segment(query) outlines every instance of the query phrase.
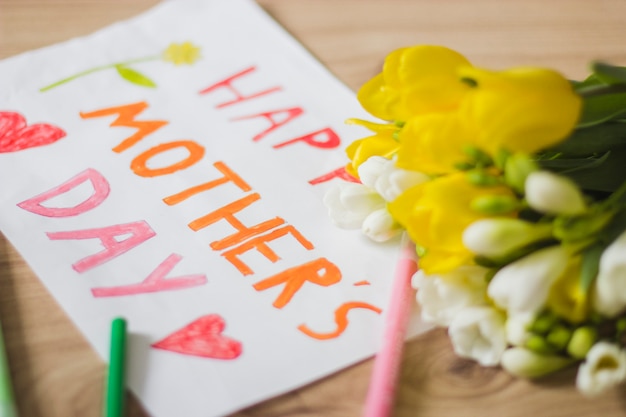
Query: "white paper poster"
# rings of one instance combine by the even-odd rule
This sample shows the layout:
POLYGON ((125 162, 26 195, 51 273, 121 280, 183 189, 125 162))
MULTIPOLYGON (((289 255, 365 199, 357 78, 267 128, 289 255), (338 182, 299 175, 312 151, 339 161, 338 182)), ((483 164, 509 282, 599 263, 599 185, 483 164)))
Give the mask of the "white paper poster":
POLYGON ((0 61, 0 175, 0 229, 15 246, 101 356, 107 359, 110 320, 118 315, 128 319, 130 335, 128 384, 154 417, 224 415, 312 381, 372 355, 380 344, 385 309, 397 256, 397 244, 375 245, 357 233, 333 227, 321 199, 331 183, 344 180, 345 146, 365 132, 343 125, 346 118, 364 116, 352 92, 336 80, 254 3, 242 0, 183 0, 166 2, 138 17, 89 36, 0 61))

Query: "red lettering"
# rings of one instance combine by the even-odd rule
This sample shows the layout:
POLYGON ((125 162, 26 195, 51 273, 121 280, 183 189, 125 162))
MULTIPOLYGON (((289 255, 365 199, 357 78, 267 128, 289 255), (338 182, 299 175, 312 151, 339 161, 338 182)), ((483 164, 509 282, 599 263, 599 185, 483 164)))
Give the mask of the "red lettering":
POLYGON ((295 107, 293 108, 264 112, 252 115, 235 118, 234 120, 242 120, 262 117, 271 123, 269 127, 253 137, 253 141, 257 141, 276 129, 290 122, 290 121, 303 114, 303 110, 299 107, 295 107), (279 120, 276 116, 281 116, 279 120))
POLYGON ((311 146, 319 148, 336 148, 341 142, 339 137, 333 129, 329 128, 325 128, 311 133, 273 146, 276 149, 298 142, 303 142, 311 146))
POLYGON ((236 97, 232 100, 228 101, 216 105, 216 108, 221 108, 265 95, 280 90, 280 87, 275 87, 255 93, 246 95, 242 94, 232 86, 233 81, 256 70, 256 67, 253 66, 246 69, 210 86, 201 91, 200 94, 207 94, 221 88, 226 88, 236 97))
POLYGON ((361 182, 359 180, 351 175, 346 171, 345 167, 342 167, 316 178, 309 181, 309 184, 315 185, 329 181, 335 178, 339 178, 339 179, 351 182, 357 183, 361 182))

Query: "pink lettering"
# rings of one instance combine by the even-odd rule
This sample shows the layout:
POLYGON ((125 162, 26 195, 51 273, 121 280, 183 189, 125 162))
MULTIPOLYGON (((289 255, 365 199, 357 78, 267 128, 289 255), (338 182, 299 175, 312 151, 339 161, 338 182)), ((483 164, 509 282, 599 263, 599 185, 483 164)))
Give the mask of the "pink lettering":
POLYGON ((50 240, 100 239, 105 250, 86 257, 75 263, 72 266, 75 271, 81 273, 100 265, 126 252, 150 238, 156 235, 146 221, 138 221, 136 222, 105 227, 73 231, 51 232, 46 233, 50 240), (131 235, 121 240, 117 239, 127 235, 131 235))
POLYGON ((94 297, 102 297, 121 296, 164 291, 182 289, 196 286, 206 284, 207 280, 205 275, 199 274, 168 278, 166 276, 178 263, 183 257, 177 254, 172 254, 164 261, 143 281, 139 283, 121 286, 95 288, 91 290, 94 297))
POLYGON ((36 196, 30 199, 17 204, 21 208, 25 210, 42 216, 51 217, 67 217, 79 215, 96 207, 106 199, 110 192, 110 187, 108 182, 99 172, 94 169, 89 168, 60 185, 50 190, 36 196), (86 181, 90 182, 93 192, 88 198, 72 207, 48 207, 41 205, 46 201, 66 193, 74 189, 86 181))

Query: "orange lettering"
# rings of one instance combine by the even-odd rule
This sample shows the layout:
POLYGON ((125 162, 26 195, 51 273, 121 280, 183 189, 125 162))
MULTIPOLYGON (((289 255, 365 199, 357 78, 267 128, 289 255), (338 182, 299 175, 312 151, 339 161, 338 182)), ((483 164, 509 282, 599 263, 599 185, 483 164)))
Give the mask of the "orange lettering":
POLYGON ((304 238, 296 228, 291 225, 277 229, 266 235, 256 237, 235 248, 221 254, 244 275, 248 275, 253 274, 252 269, 238 258, 237 256, 242 254, 250 250, 255 249, 273 263, 281 259, 273 250, 266 245, 266 242, 272 241, 289 233, 296 238, 301 245, 308 250, 314 249, 313 244, 304 238))
POLYGON ((305 324, 298 325, 298 330, 304 333, 308 336, 320 340, 325 340, 335 338, 342 334, 346 329, 348 325, 347 315, 350 310, 356 308, 361 308, 368 309, 379 314, 383 311, 381 309, 370 304, 362 302, 348 302, 341 305, 335 312, 335 322, 337 326, 336 330, 328 333, 319 333, 312 330, 305 324))
POLYGON ((282 308, 291 300, 297 291, 299 291, 303 284, 308 281, 326 287, 335 284, 341 280, 341 272, 337 266, 323 257, 318 259, 286 270, 276 275, 261 281, 252 286, 258 291, 265 290, 280 284, 285 284, 284 288, 273 304, 275 308, 282 308))
POLYGON ((164 198, 163 201, 169 205, 175 205, 198 193, 209 190, 213 188, 228 182, 232 182, 243 191, 250 191, 251 187, 240 177, 222 162, 219 161, 213 164, 224 176, 212 181, 192 187, 177 194, 164 198))
POLYGON ((210 245, 214 250, 221 250, 241 242, 250 237, 264 232, 284 223, 283 219, 279 217, 266 221, 251 227, 247 227, 232 214, 240 211, 254 202, 260 199, 259 193, 252 193, 209 214, 195 220, 188 225, 192 230, 196 231, 212 224, 220 220, 225 220, 238 231, 221 240, 212 242, 210 245))
POLYGON ((139 102, 127 105, 103 109, 91 112, 80 112, 81 119, 99 117, 117 114, 118 116, 110 125, 111 127, 118 126, 138 128, 137 132, 127 138, 115 147, 111 149, 118 153, 123 152, 148 135, 154 132, 169 122, 162 120, 138 121, 134 118, 149 106, 146 102, 139 102))
POLYGON ((136 157, 131 163, 131 169, 136 175, 144 177, 152 177, 170 174, 177 171, 187 168, 202 159, 205 151, 203 147, 195 142, 187 140, 182 141, 177 141, 161 144, 147 150, 136 157), (158 154, 179 147, 185 148, 190 153, 185 159, 165 167, 153 169, 147 166, 148 160, 158 154))

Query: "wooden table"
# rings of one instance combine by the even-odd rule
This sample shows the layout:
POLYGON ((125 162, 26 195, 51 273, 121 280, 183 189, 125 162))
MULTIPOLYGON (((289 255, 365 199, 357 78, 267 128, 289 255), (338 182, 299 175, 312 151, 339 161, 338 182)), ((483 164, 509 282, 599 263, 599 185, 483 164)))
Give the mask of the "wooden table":
MULTIPOLYGON (((595 58, 626 66, 626 0, 508 0, 413 0, 260 0, 261 5, 354 91, 379 70, 385 55, 397 47, 421 43, 442 44, 462 52, 475 64, 497 69, 517 65, 541 65, 560 69, 569 78, 582 78, 587 74, 587 63, 595 58)), ((105 364, 92 350, 12 246, 0 234, 0 310, 18 405, 22 417, 88 417, 101 415, 105 364)), ((622 387, 593 400, 583 399, 574 389, 574 368, 534 383, 514 379, 498 369, 482 367, 454 356, 444 330, 436 330, 407 343, 395 416, 483 416, 533 417, 548 416, 626 416, 626 398, 622 387)), ((158 0, 0 0, 0 58, 86 34, 119 20, 133 16, 155 5, 158 0)), ((238 413, 236 417, 252 416, 267 417, 287 416, 351 417, 360 415, 372 364, 367 361, 309 386, 238 413)), ((128 415, 132 417, 146 416, 136 400, 130 398, 128 415)), ((1 79, 0 88, 10 81, 1 79)))

